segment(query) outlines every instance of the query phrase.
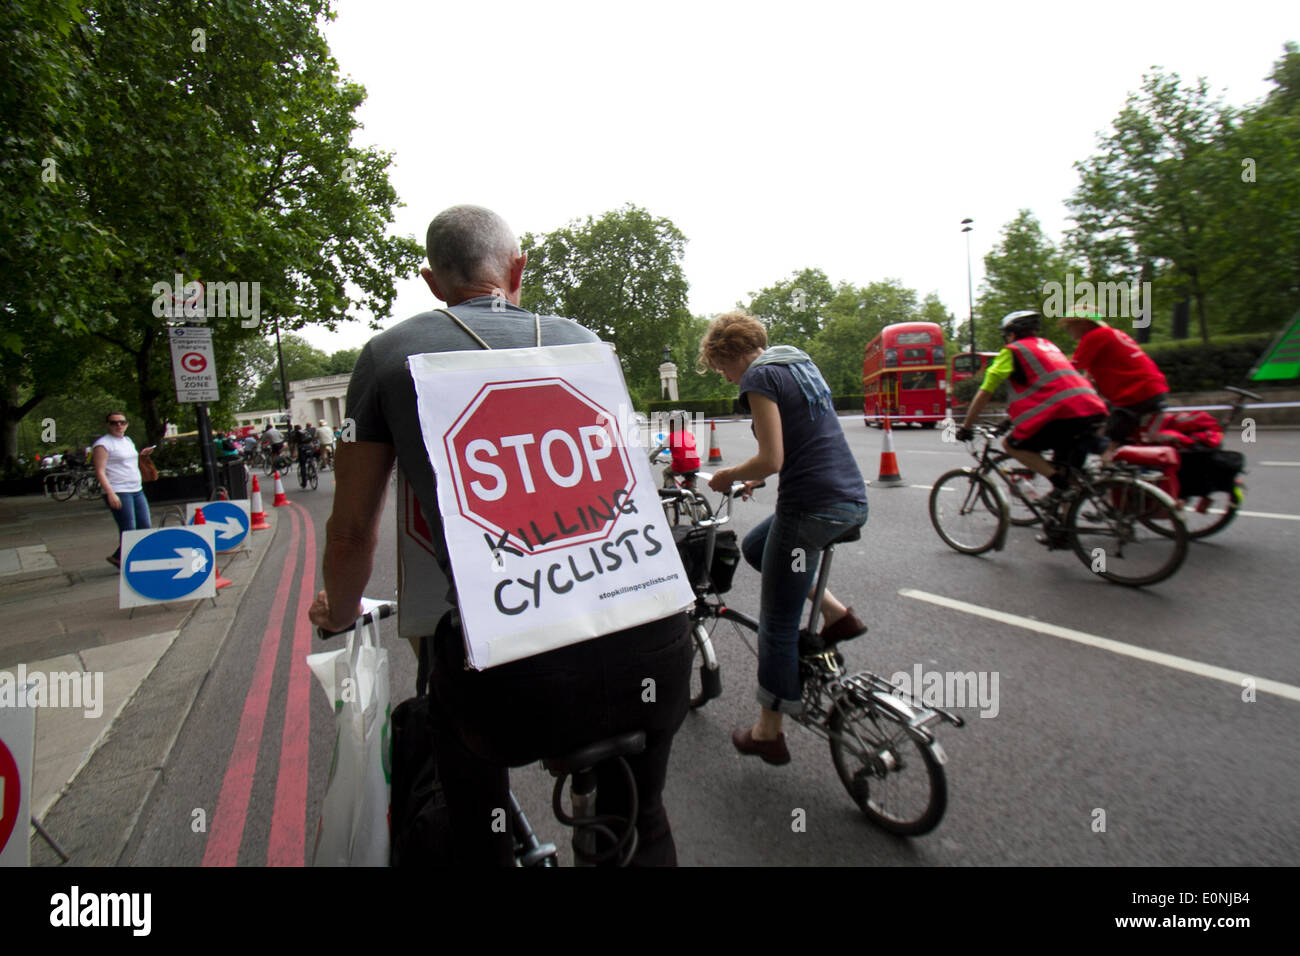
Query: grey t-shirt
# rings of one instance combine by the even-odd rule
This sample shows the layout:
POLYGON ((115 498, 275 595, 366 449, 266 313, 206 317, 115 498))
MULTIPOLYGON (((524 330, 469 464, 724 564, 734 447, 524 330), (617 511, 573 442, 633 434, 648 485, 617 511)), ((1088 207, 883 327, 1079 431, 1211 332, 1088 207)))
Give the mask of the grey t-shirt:
MULTIPOLYGON (((442 312, 430 311, 413 317, 373 337, 363 349, 355 365, 348 388, 346 416, 355 423, 354 440, 387 444, 396 447, 399 468, 415 492, 431 531, 439 564, 450 577, 437 502, 435 478, 420 430, 416 396, 406 359, 414 354, 482 349, 471 337, 442 312)), ((465 301, 449 309, 493 349, 524 348, 536 345, 533 314, 490 295, 465 301)), ((541 345, 557 345, 600 342, 598 337, 572 320, 554 316, 540 316, 541 345)), ((453 591, 448 592, 449 601, 456 603, 453 591)))
POLYGON ((834 412, 824 412, 815 419, 810 416, 809 406, 792 372, 785 364, 750 365, 739 382, 740 402, 745 411, 750 410, 747 392, 762 394, 777 404, 781 420, 783 444, 783 464, 779 474, 778 504, 805 510, 841 502, 866 502, 865 483, 834 412))

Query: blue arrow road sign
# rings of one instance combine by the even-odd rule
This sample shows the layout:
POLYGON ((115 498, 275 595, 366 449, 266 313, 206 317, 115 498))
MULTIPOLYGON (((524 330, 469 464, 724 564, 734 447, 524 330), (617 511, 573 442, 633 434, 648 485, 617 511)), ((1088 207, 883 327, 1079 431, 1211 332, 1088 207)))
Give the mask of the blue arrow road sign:
POLYGON ((156 600, 167 601, 182 598, 201 588, 213 572, 214 556, 212 547, 197 533, 185 528, 168 528, 155 531, 138 541, 123 557, 122 572, 128 585, 142 596, 156 600))
POLYGON ((250 520, 247 512, 232 501, 215 501, 201 505, 206 524, 213 527, 216 537, 216 550, 221 553, 235 548, 244 540, 250 529, 250 520))

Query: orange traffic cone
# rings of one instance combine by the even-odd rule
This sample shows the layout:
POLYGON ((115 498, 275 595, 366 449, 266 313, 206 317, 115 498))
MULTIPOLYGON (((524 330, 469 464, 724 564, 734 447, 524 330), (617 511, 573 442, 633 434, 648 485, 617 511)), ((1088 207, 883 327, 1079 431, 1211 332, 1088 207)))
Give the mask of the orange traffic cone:
MULTIPOLYGON (((214 567, 215 587, 219 589, 233 585, 233 581, 223 577, 214 557, 214 567)), ((192 524, 197 526, 207 524, 202 508, 196 509, 192 524)))
POLYGON ((258 477, 253 474, 250 508, 250 530, 269 530, 270 526, 267 520, 267 516, 263 509, 263 505, 258 477))
POLYGON ((273 507, 286 506, 289 504, 279 472, 278 470, 274 472, 274 488, 275 496, 273 502, 273 507))
POLYGON ((879 476, 876 482, 881 485, 899 485, 903 484, 895 454, 889 418, 886 416, 883 421, 883 435, 882 452, 879 476))
POLYGON ((711 421, 711 430, 710 445, 708 461, 709 464, 719 464, 723 462, 723 458, 721 453, 716 434, 716 421, 711 421))

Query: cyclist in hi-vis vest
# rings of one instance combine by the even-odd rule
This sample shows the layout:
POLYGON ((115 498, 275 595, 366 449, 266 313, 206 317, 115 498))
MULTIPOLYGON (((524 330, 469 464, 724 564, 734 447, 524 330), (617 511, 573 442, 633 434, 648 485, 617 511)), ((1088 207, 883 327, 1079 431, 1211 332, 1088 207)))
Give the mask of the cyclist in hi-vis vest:
POLYGON ((984 381, 969 408, 957 438, 962 442, 974 437, 971 428, 1001 382, 1007 380, 1013 397, 1008 410, 1014 427, 1004 443, 1005 450, 1018 461, 1050 480, 1058 500, 1068 487, 1065 463, 1080 465, 1089 448, 1087 438, 1094 436, 1108 415, 1105 404, 1064 353, 1052 341, 1038 336, 1042 316, 1033 310, 1011 312, 1002 320, 1001 329, 1006 346, 988 367, 984 381), (1049 462, 1039 452, 1052 449, 1055 461, 1049 462))

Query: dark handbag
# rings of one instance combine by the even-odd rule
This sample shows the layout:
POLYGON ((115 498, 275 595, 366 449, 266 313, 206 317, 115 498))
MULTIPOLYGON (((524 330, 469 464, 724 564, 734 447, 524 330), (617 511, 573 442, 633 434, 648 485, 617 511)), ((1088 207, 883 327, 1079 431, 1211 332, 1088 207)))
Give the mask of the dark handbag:
POLYGON ((156 481, 159 477, 158 469, 149 456, 140 455, 138 463, 142 482, 145 483, 156 481))
POLYGON ((709 530, 679 524, 672 529, 674 540, 691 585, 696 588, 708 587, 711 579, 713 590, 720 594, 729 591, 741 556, 740 549, 735 531, 724 530, 717 533, 712 561, 709 567, 704 567, 709 530))

